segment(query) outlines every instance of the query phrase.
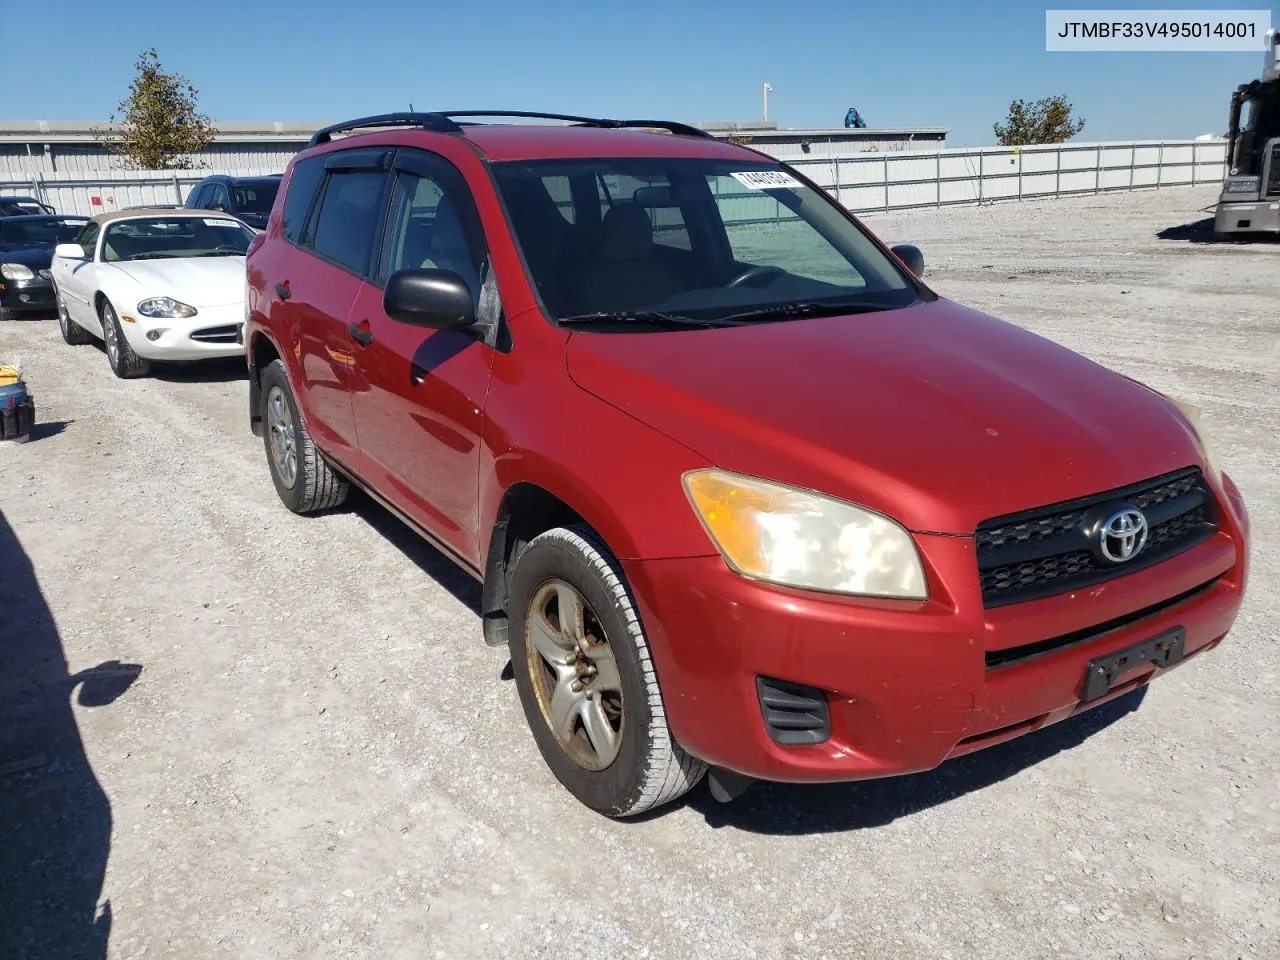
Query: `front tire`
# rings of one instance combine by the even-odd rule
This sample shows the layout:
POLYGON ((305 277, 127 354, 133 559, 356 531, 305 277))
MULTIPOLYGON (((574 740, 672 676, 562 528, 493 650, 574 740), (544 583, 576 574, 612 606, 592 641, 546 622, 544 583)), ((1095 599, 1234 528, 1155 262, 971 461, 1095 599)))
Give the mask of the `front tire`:
POLYGON ((127 341, 117 315, 110 301, 104 299, 100 311, 104 334, 104 340, 110 366, 115 375, 122 379, 136 378, 147 375, 152 367, 150 361, 137 355, 127 341))
POLYGON ((56 298, 60 332, 65 343, 72 345, 84 345, 93 342, 93 335, 85 330, 72 320, 60 293, 56 298))
POLYGON ((349 492, 349 484, 332 469, 316 448, 299 413, 282 361, 277 359, 267 366, 261 376, 261 397, 264 446, 272 479, 280 499, 293 512, 303 514, 336 507, 345 501, 349 492))
POLYGON ((695 786, 706 773, 707 766, 677 745, 667 724, 661 691, 645 635, 618 562, 592 529, 581 525, 554 529, 534 538, 520 555, 512 578, 510 643, 513 672, 525 715, 541 754, 560 783, 583 804, 610 817, 630 817, 671 802, 695 786))

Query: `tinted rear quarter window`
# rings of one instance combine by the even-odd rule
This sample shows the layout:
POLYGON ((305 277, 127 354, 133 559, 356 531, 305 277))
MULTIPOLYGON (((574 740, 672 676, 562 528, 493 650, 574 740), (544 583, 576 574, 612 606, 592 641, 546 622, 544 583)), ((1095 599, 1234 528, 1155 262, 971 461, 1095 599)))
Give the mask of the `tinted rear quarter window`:
POLYGON ((299 243, 305 220, 313 199, 324 173, 325 156, 317 156, 302 160, 296 163, 287 188, 283 212, 282 231, 287 240, 295 244, 299 243))

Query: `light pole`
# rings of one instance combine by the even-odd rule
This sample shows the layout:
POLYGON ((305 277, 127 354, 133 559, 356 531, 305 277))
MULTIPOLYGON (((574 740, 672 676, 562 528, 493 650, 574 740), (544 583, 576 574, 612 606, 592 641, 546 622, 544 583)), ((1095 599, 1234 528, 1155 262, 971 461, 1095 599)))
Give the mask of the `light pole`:
POLYGON ((762 88, 763 112, 763 121, 768 122, 768 109, 769 95, 774 89, 770 82, 764 81, 762 88))

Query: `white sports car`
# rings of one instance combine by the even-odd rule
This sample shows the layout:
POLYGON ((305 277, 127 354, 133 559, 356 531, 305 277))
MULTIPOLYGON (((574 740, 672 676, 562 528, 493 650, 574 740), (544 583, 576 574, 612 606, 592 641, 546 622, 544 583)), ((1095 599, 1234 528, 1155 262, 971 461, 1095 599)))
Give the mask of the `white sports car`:
POLYGON ((244 320, 245 254, 256 233, 240 221, 220 212, 196 210, 131 210, 98 215, 87 224, 74 242, 56 246, 51 269, 63 339, 71 345, 103 340, 112 370, 122 379, 148 374, 152 361, 187 361, 243 355, 241 333, 244 320))

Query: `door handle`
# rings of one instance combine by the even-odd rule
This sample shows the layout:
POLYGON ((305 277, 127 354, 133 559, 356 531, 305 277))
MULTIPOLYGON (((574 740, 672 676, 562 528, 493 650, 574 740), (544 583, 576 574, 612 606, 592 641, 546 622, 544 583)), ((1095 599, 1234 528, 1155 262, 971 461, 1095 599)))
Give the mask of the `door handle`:
POLYGON ((351 337, 363 346, 368 346, 374 339, 372 331, 368 329, 367 320, 360 323, 352 323, 348 325, 348 331, 351 337))
POLYGON ((291 296, 291 292, 288 285, 288 281, 276 284, 274 289, 278 297, 282 300, 288 300, 291 296))

